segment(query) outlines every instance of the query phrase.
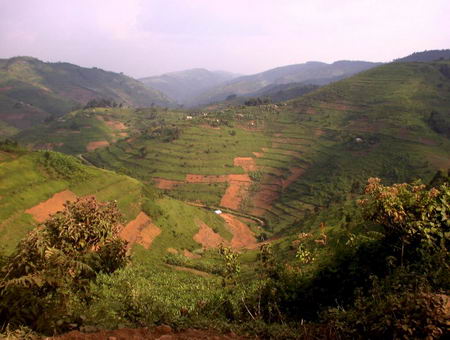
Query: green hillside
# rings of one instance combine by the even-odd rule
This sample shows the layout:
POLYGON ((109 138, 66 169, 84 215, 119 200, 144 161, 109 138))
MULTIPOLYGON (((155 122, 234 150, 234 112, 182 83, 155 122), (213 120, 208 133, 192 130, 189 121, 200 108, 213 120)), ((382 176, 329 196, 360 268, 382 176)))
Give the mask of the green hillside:
MULTIPOLYGON (((18 135, 22 142, 75 154, 83 153, 79 159, 52 151, 25 151, 9 140, 0 145, 0 241, 8 254, 26 233, 37 225, 45 203, 59 195, 94 196, 101 201, 116 200, 125 220, 120 236, 133 242, 130 264, 114 272, 97 271, 76 290, 64 283, 67 277, 30 277, 29 269, 10 280, 7 265, 0 267, 0 292, 7 298, 0 303, 0 314, 22 326, 21 316, 30 317, 29 326, 46 334, 76 329, 139 327, 168 324, 176 328, 197 327, 236 331, 265 338, 358 338, 426 338, 431 334, 437 338, 448 329, 447 305, 450 285, 448 271, 449 200, 448 171, 436 172, 450 167, 450 147, 448 119, 450 80, 447 60, 431 63, 390 63, 322 88, 286 103, 250 106, 214 106, 191 112, 157 109, 94 108, 74 111, 57 120, 18 135), (23 291, 36 297, 36 309, 23 309, 23 291), (419 179, 436 186, 392 183, 412 182, 419 179)), ((54 250, 43 245, 43 259, 58 261, 54 250)), ((14 263, 15 258, 0 257, 0 264, 14 263)))
POLYGON ((208 179, 198 184, 187 180, 187 175, 212 175, 249 174, 252 183, 243 189, 238 209, 251 214, 267 217, 274 228, 280 230, 283 226, 302 219, 304 215, 345 199, 350 192, 359 192, 366 179, 373 176, 380 177, 391 183, 421 178, 428 181, 438 169, 450 167, 450 142, 443 129, 448 113, 450 80, 445 73, 448 62, 428 63, 389 64, 367 71, 348 79, 329 85, 285 105, 265 105, 253 107, 230 107, 222 110, 199 113, 191 119, 184 117, 167 121, 171 129, 178 129, 179 135, 172 139, 155 138, 150 131, 119 142, 107 148, 97 150, 83 156, 95 165, 120 171, 145 181, 155 180, 157 185, 162 179, 176 181, 166 190, 168 194, 181 199, 201 201, 218 206, 230 183, 208 179), (236 157, 248 158, 250 170, 234 163, 236 157))
POLYGON ((16 57, 9 59, 1 59, 0 64, 0 119, 11 125, 21 128, 29 127, 52 117, 58 117, 78 107, 83 106, 92 99, 108 99, 127 106, 142 107, 153 105, 165 106, 170 105, 169 99, 159 91, 146 87, 141 83, 125 75, 106 71, 96 68, 89 69, 66 63, 46 63, 32 57, 16 57))
MULTIPOLYGON (((34 211, 26 213, 28 209, 35 207, 51 198, 56 194, 65 193, 67 198, 82 197, 94 195, 96 199, 103 202, 116 200, 119 208, 123 215, 125 224, 135 219, 141 211, 145 212, 162 231, 155 241, 152 246, 152 255, 156 258, 163 258, 167 253, 166 248, 185 249, 193 251, 202 247, 192 239, 198 231, 197 220, 202 220, 227 238, 231 235, 226 231, 223 221, 210 212, 196 207, 188 206, 178 201, 163 196, 156 191, 136 180, 127 176, 85 165, 75 158, 51 151, 32 152, 24 151, 7 143, 1 144, 0 161, 0 241, 5 251, 9 253, 26 233, 37 226, 40 221, 33 218, 34 211)), ((42 207, 45 213, 46 207, 42 207)))

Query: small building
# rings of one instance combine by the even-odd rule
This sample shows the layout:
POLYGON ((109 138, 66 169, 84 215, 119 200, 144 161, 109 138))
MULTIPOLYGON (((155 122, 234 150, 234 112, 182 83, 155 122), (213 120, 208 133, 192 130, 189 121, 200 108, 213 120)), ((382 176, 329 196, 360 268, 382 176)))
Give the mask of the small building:
POLYGON ((218 209, 214 211, 214 213, 219 215, 223 213, 222 212, 220 209, 218 209))

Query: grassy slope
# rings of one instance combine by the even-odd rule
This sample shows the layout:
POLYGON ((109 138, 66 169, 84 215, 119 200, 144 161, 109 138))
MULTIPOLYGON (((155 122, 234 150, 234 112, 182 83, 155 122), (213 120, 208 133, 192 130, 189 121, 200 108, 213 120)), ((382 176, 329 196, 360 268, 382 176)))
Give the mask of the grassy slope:
MULTIPOLYGON (((369 176, 383 177, 389 183, 422 178, 428 181, 436 169, 450 166, 450 144, 448 139, 432 130, 427 122, 432 111, 448 112, 450 80, 439 71, 444 62, 432 64, 389 64, 322 88, 300 99, 291 101, 285 106, 239 107, 210 113, 207 117, 200 115, 189 121, 173 121, 182 129, 181 138, 167 143, 141 136, 86 155, 94 164, 124 171, 143 180, 148 180, 153 177, 181 180, 189 173, 214 175, 243 172, 242 168, 232 166, 232 158, 237 157, 254 157, 262 173, 262 179, 252 187, 254 194, 264 188, 280 196, 264 214, 277 231, 302 218, 315 207, 322 208, 344 199, 352 189, 358 191, 369 176), (294 168, 303 168, 305 172, 286 189, 274 184, 280 178, 288 179, 294 168), (221 119, 220 129, 204 128, 214 118, 221 119), (266 147, 263 157, 255 158, 251 152, 259 152, 266 147), (144 157, 140 157, 138 151, 143 146, 149 151, 144 157), (255 122, 258 129, 248 130, 250 122, 255 122), (235 137, 230 134, 231 130, 236 132, 235 137)), ((170 193, 177 197, 190 199, 196 195, 208 203, 217 203, 224 189, 219 186, 188 184, 170 193)), ((254 208, 250 199, 243 208, 250 212, 254 208)))
POLYGON ((168 247, 194 250, 201 247, 191 238, 199 230, 196 221, 199 219, 207 223, 225 237, 229 239, 231 235, 226 230, 221 220, 214 214, 198 208, 189 206, 175 200, 161 197, 144 188, 143 184, 132 178, 109 171, 83 165, 74 158, 56 153, 52 153, 52 163, 47 163, 45 152, 10 152, 0 151, 0 240, 6 251, 10 252, 21 238, 31 229, 38 225, 31 216, 23 211, 48 199, 56 193, 65 190, 72 190, 77 196, 95 195, 98 200, 105 201, 117 200, 119 208, 123 213, 125 221, 133 220, 141 210, 146 210, 144 203, 150 200, 159 213, 152 216, 162 231, 152 248, 157 256, 163 255, 168 247), (65 171, 72 173, 70 177, 64 176, 65 171))
MULTIPOLYGON (((209 111, 207 115, 199 114, 188 120, 183 112, 150 110, 146 111, 99 109, 95 112, 81 111, 65 116, 65 122, 54 122, 46 130, 29 133, 26 137, 53 143, 63 143, 56 150, 74 153, 83 152, 88 141, 97 140, 118 141, 110 146, 84 155, 92 164, 121 172, 147 182, 157 178, 181 181, 189 174, 212 175, 242 174, 245 170, 232 164, 235 157, 253 157, 260 171, 251 187, 250 197, 240 205, 245 212, 264 214, 272 231, 290 230, 292 224, 303 229, 301 221, 314 210, 326 208, 349 197, 351 191, 358 193, 368 177, 375 176, 383 178, 387 183, 408 181, 419 177, 428 181, 438 168, 449 168, 450 146, 449 139, 430 128, 428 121, 432 111, 448 113, 450 81, 440 70, 445 62, 433 63, 410 63, 385 65, 320 89, 306 96, 279 106, 235 107, 209 111), (178 139, 168 141, 151 133, 155 127, 178 128, 181 132, 178 139), (130 138, 119 138, 116 132, 104 123, 108 120, 119 121, 126 125, 130 138), (274 200, 263 206, 253 198, 261 193, 273 195, 274 200), (67 124, 69 128, 75 123, 80 133, 67 134, 67 124), (298 167, 305 172, 298 178, 291 177, 298 167), (292 182, 288 187, 280 186, 280 180, 292 182), (252 152, 263 152, 257 158, 252 152)), ((218 205, 227 185, 223 183, 203 184, 186 183, 166 192, 172 197, 188 201, 199 200, 210 205, 218 205)), ((188 249, 193 245, 185 244, 188 249)))
POLYGON ((96 68, 89 69, 66 63, 45 63, 36 59, 27 57, 19 57, 3 60, 0 64, 0 119, 20 128, 30 127, 50 116, 60 116, 70 111, 75 107, 86 104, 90 99, 101 98, 111 99, 117 102, 132 106, 149 106, 153 103, 157 105, 169 105, 170 101, 160 92, 147 88, 139 82, 122 74, 104 71, 96 68))

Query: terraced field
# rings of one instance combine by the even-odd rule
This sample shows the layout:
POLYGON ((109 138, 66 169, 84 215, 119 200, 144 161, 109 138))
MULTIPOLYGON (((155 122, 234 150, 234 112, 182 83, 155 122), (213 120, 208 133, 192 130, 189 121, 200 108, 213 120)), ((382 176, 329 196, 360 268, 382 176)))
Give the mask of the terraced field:
POLYGON ((179 137, 166 141, 143 134, 122 140, 115 144, 84 155, 93 164, 123 172, 155 185, 177 199, 202 202, 209 205, 226 207, 265 217, 269 222, 269 230, 278 231, 302 220, 304 216, 347 198, 350 194, 359 192, 368 177, 375 176, 383 178, 388 182, 401 182, 418 178, 428 181, 437 169, 450 167, 450 144, 446 136, 434 131, 428 120, 431 112, 448 110, 450 100, 447 94, 450 87, 450 81, 441 72, 444 62, 433 64, 390 64, 368 71, 346 80, 327 86, 301 98, 280 106, 266 105, 255 107, 216 107, 205 113, 173 119, 167 124, 179 130, 179 137))

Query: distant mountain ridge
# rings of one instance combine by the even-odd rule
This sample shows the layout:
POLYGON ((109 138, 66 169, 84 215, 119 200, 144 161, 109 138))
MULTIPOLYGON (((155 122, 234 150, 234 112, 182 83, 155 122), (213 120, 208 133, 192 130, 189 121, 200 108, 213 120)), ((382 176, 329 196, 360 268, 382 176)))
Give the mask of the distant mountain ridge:
POLYGON ((68 63, 49 63, 30 57, 15 57, 8 59, 0 59, 0 119, 12 126, 22 128, 31 126, 53 116, 61 116, 77 107, 82 106, 92 99, 107 99, 130 106, 149 106, 153 104, 163 106, 172 105, 171 101, 163 94, 156 90, 148 88, 138 81, 122 74, 102 70, 98 68, 86 68, 68 63))
POLYGON ((159 90, 180 104, 183 104, 191 98, 198 95, 207 89, 215 86, 237 77, 239 75, 224 71, 211 71, 201 68, 196 68, 192 69, 168 73, 157 76, 146 77, 139 80, 147 86, 159 90))
POLYGON ((317 85, 324 85, 350 76, 365 70, 381 65, 381 63, 368 62, 362 61, 338 61, 331 64, 321 62, 311 61, 306 63, 283 66, 268 70, 264 72, 252 75, 239 77, 206 91, 186 104, 191 106, 207 104, 223 100, 230 95, 246 96, 257 92, 265 87, 275 84, 276 85, 294 83, 317 85))
POLYGON ((420 52, 415 52, 410 55, 407 56, 402 58, 395 59, 394 62, 431 62, 441 60, 450 60, 450 49, 443 49, 441 50, 428 50, 420 52))

